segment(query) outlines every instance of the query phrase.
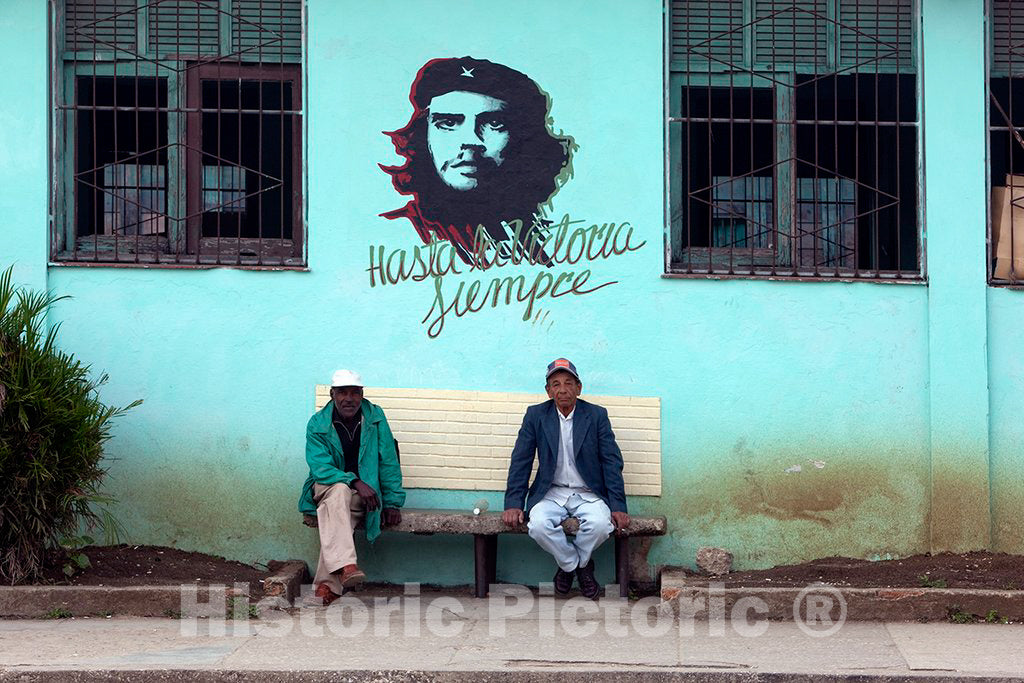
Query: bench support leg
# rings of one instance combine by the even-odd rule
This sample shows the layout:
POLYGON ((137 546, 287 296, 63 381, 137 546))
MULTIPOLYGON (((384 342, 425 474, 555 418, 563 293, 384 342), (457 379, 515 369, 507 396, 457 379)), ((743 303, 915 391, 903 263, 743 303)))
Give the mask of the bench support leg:
POLYGON ((487 558, 487 577, 488 585, 496 583, 496 561, 498 537, 495 535, 486 536, 487 542, 486 548, 487 558))
POLYGON ((619 586, 619 597, 627 597, 630 577, 629 560, 629 536, 615 536, 615 579, 619 586))
POLYGON ((475 597, 480 598, 486 598, 488 594, 489 583, 494 583, 496 579, 496 563, 497 537, 493 535, 474 534, 475 597))

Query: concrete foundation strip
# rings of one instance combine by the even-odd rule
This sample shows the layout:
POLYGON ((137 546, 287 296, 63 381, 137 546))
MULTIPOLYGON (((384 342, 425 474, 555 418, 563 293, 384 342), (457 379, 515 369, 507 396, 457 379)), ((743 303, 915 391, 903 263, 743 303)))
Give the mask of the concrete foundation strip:
MULTIPOLYGON (((575 670, 455 671, 369 670, 332 671, 318 670, 296 671, 256 670, 120 670, 66 670, 0 671, 0 683, 90 683, 104 681, 122 681, 136 683, 164 683, 168 681, 183 681, 187 683, 241 682, 262 683, 325 683, 329 681, 344 683, 387 683, 393 681, 420 683, 525 683, 529 681, 546 681, 556 677, 562 683, 836 683, 842 681, 855 681, 859 683, 945 683, 964 680, 961 673, 929 675, 900 675, 866 672, 843 674, 789 673, 671 670, 664 671, 616 669, 579 671, 575 670)), ((970 683, 1020 683, 1024 677, 971 676, 970 683)))
POLYGON ((828 584, 814 584, 798 587, 727 587, 728 577, 695 579, 676 570, 664 570, 661 577, 662 611, 699 620, 723 616, 730 619, 734 608, 743 610, 752 605, 751 601, 737 605, 744 598, 754 598, 760 610, 752 617, 776 621, 788 621, 806 617, 808 596, 821 596, 823 605, 833 619, 838 618, 840 609, 845 611, 841 618, 851 621, 947 621, 955 614, 982 620, 989 614, 1012 621, 1024 621, 1024 590, 955 589, 943 588, 873 588, 839 587, 828 584))
MULTIPOLYGON (((55 585, 51 586, 0 586, 0 617, 41 618, 55 610, 63 610, 74 616, 105 616, 109 614, 121 616, 168 617, 192 616, 182 614, 183 594, 181 585, 157 585, 124 587, 55 585)), ((269 567, 276 572, 264 581, 265 596, 287 599, 288 607, 299 596, 301 586, 309 579, 306 563, 297 559, 284 562, 272 562, 269 567)), ((197 604, 204 606, 210 601, 210 585, 195 585, 197 604)), ((225 607, 228 600, 243 594, 230 585, 225 585, 224 592, 225 607)), ((189 588, 194 585, 185 583, 189 588)))

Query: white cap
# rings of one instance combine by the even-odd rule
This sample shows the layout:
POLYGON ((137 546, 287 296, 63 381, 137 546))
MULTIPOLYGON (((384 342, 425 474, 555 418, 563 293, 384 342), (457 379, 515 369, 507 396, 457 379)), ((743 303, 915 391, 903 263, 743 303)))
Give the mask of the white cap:
POLYGON ((362 388, 364 386, 360 375, 352 371, 345 369, 339 369, 333 373, 331 381, 331 387, 354 386, 362 388))

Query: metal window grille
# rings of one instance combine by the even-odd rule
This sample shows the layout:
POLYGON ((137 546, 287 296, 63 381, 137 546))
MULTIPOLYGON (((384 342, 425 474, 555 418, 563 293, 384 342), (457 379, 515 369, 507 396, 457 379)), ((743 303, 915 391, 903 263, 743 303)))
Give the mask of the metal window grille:
POLYGON ((1024 277, 1024 25, 1024 4, 1010 0, 990 0, 988 7, 991 30, 989 45, 989 147, 991 194, 989 245, 989 282, 995 284, 1018 284, 1024 277))
POLYGON ((54 111, 51 258, 58 262, 257 267, 302 267, 306 262, 302 144, 304 32, 302 0, 51 0, 53 58, 51 75, 54 111))
POLYGON ((917 82, 917 11, 913 0, 670 0, 668 94, 669 191, 668 204, 670 223, 667 264, 669 274, 830 279, 920 280, 918 87, 917 82))

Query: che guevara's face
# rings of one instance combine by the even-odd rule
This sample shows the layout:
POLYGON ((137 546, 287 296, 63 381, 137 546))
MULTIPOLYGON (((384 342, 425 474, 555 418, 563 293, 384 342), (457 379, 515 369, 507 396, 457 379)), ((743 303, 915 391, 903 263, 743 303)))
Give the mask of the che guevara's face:
POLYGON ((509 106, 506 101, 478 93, 465 91, 453 91, 434 97, 428 106, 427 146, 440 180, 452 190, 467 191, 478 189, 505 162, 510 136, 507 120, 509 106))

